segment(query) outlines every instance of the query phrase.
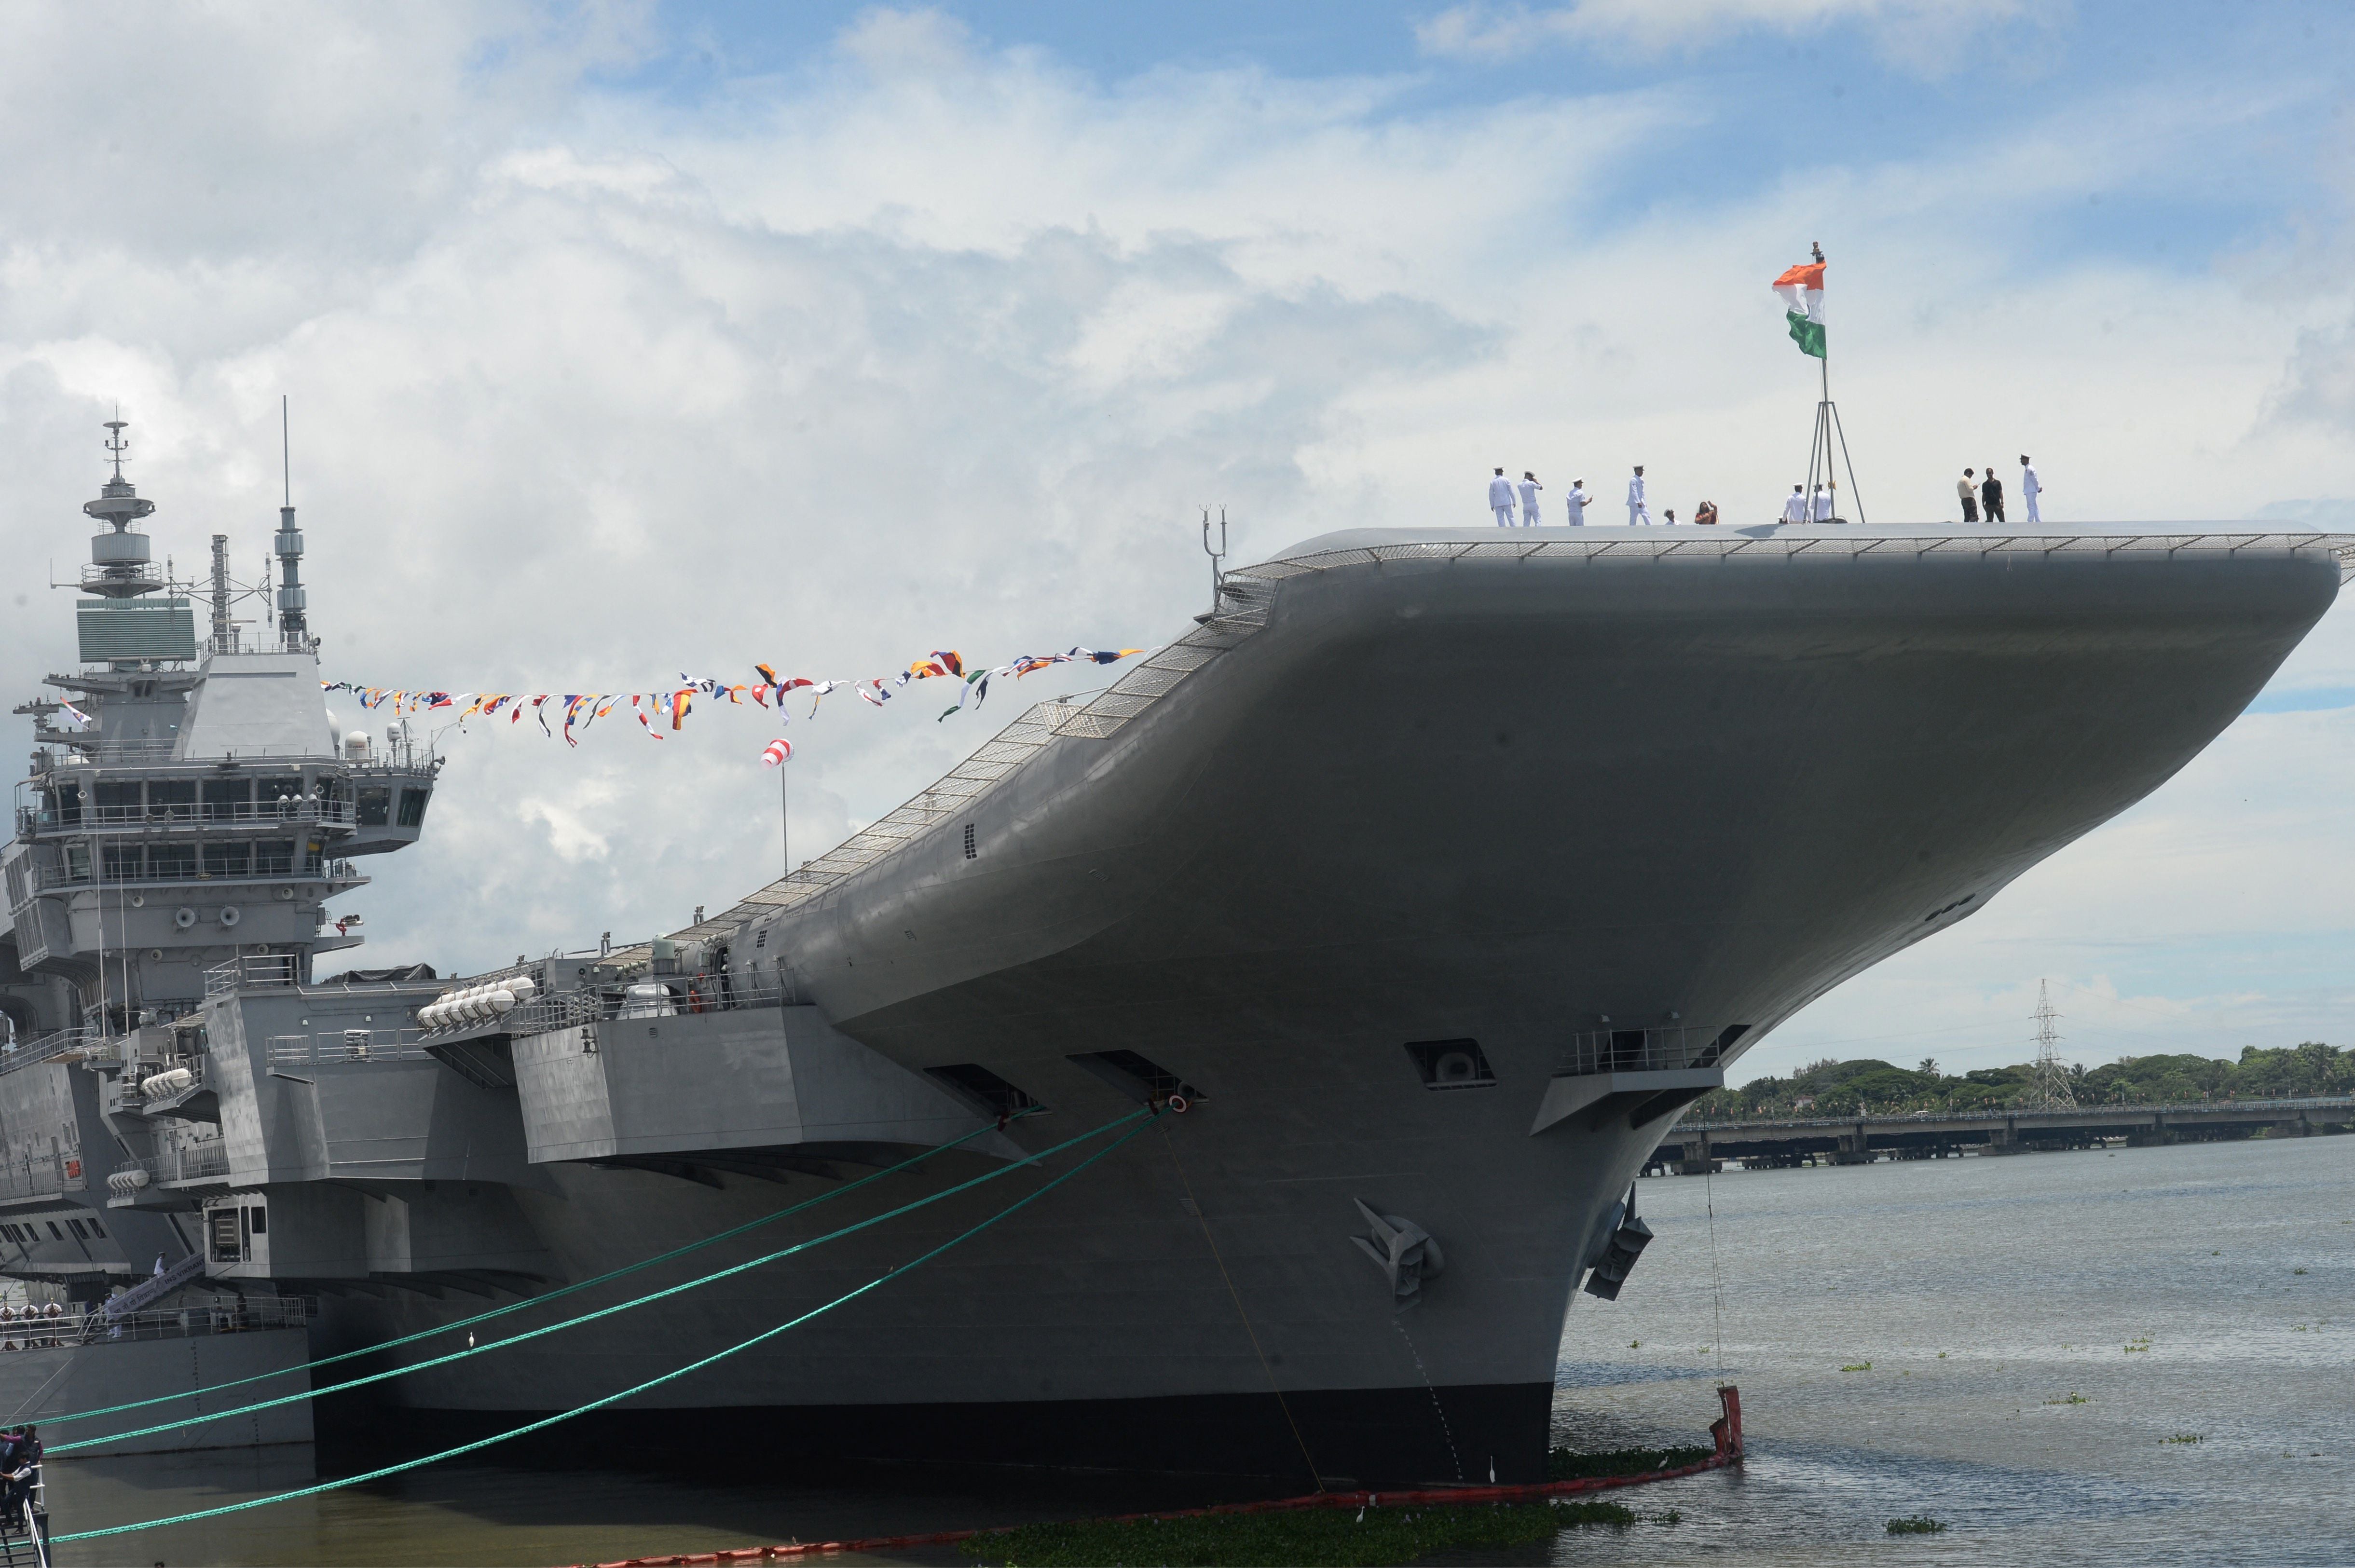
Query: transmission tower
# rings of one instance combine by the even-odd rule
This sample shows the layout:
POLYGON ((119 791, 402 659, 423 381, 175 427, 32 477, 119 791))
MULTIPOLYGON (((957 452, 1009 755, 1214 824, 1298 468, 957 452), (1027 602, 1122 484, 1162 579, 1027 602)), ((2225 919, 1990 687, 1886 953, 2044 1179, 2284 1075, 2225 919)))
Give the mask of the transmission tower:
POLYGON ((2032 1105, 2047 1108, 2073 1108, 2076 1104, 2067 1069, 2059 1061, 2055 1048, 2062 1038, 2054 1027, 2061 1016, 2049 1002, 2049 981, 2040 980, 2040 1004, 2033 1017, 2037 1026, 2037 1051, 2030 1088, 2025 1101, 2032 1105))

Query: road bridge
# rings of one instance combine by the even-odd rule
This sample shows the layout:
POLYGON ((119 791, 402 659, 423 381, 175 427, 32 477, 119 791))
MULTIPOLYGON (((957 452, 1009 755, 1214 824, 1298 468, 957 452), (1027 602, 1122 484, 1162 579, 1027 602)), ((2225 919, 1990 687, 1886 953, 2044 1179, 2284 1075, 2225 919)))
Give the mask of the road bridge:
POLYGON ((1881 1158, 1913 1159, 2089 1147, 2121 1140, 2130 1147, 2256 1136, 2300 1136, 2355 1130, 2355 1096, 2227 1102, 2094 1105, 2048 1109, 1892 1113, 1849 1116, 1686 1122, 1673 1129, 1647 1162, 1646 1172, 1699 1174, 1734 1157, 1750 1168, 1791 1167, 1804 1163, 1861 1164, 1881 1158))

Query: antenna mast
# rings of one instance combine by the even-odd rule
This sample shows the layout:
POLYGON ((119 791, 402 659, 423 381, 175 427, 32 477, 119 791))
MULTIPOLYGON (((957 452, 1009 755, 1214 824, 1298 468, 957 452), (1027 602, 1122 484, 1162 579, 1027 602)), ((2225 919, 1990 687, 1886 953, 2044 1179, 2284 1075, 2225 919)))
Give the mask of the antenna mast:
POLYGON ((295 510, 291 499, 291 429, 286 398, 282 395, 282 431, 284 496, 279 528, 272 544, 282 571, 277 608, 283 652, 310 652, 314 645, 307 631, 306 593, 300 581, 300 561, 304 552, 304 539, 295 523, 295 510))
POLYGON ((229 535, 216 534, 211 536, 210 598, 212 623, 210 651, 217 653, 234 653, 236 637, 231 614, 231 586, 229 575, 228 549, 229 535))

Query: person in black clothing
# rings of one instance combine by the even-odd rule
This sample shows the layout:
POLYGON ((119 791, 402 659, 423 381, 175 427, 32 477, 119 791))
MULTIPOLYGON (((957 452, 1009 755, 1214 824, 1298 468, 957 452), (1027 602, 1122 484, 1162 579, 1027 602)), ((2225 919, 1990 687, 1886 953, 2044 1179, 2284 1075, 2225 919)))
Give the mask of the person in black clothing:
POLYGON ((28 1529, 26 1505, 30 1494, 32 1479, 42 1448, 31 1425, 0 1434, 0 1528, 16 1534, 28 1529))
POLYGON ((2003 487, 1991 464, 1986 471, 1986 476, 1980 487, 1982 508, 1987 521, 1990 523, 2005 522, 2003 487))

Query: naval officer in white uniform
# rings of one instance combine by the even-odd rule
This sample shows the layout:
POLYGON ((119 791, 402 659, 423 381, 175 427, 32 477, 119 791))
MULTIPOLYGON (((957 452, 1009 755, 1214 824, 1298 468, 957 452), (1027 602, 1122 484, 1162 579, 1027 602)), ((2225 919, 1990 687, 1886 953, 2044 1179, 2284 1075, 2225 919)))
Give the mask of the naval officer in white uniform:
POLYGON ((2021 454, 2022 474, 2019 490, 2024 498, 2027 509, 2027 522, 2033 524, 2041 523, 2039 498, 2041 489, 2041 482, 2027 454, 2021 454))
POLYGON ((1577 527, 1584 525, 1584 509, 1592 503, 1593 497, 1585 489, 1582 478, 1573 480, 1572 488, 1566 497, 1566 502, 1569 526, 1577 527))
POLYGON ((1505 476, 1503 468, 1496 467, 1488 487, 1488 503, 1497 526, 1507 528, 1514 526, 1514 485, 1505 476))
POLYGON ((1536 527, 1541 524, 1538 498, 1542 487, 1535 479, 1533 472, 1525 471, 1523 479, 1517 486, 1521 509, 1520 525, 1524 527, 1536 527))
POLYGON ((1789 525, 1807 522, 1807 503, 1803 485, 1795 483, 1792 495, 1786 499, 1782 511, 1782 520, 1789 525))
POLYGON ((1636 465, 1627 487, 1626 501, 1629 526, 1650 525, 1653 521, 1648 507, 1643 465, 1636 465))

